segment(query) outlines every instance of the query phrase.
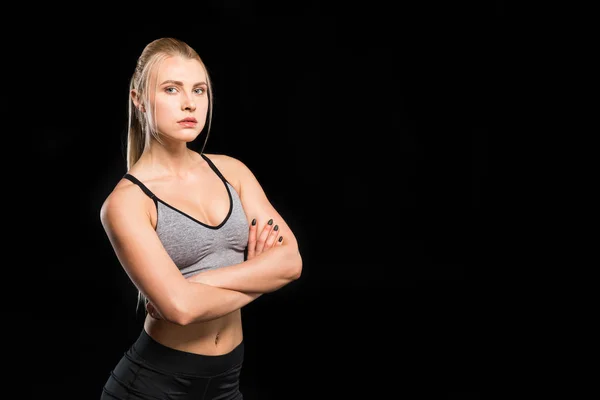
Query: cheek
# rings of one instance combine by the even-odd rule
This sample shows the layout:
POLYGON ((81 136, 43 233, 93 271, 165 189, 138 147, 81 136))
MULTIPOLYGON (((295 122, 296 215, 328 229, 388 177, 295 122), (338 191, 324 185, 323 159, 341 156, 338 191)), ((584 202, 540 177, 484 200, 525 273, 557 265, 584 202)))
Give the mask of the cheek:
POLYGON ((175 114, 176 110, 174 103, 175 102, 171 102, 162 100, 161 101, 157 101, 156 105, 156 109, 157 117, 160 121, 161 118, 167 117, 171 117, 175 114))
POLYGON ((201 101, 199 101, 197 105, 198 109, 205 113, 207 112, 208 108, 208 101, 209 100, 205 99, 201 101))

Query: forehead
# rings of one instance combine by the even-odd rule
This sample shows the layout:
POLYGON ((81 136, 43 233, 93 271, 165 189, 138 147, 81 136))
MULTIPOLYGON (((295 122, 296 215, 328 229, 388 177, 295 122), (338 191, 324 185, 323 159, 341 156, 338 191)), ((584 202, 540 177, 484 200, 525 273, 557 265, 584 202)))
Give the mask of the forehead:
POLYGON ((195 59, 189 59, 178 56, 174 57, 167 57, 160 65, 157 72, 157 77, 159 82, 162 82, 166 80, 174 80, 183 82, 185 84, 189 83, 204 82, 206 81, 206 74, 200 62, 195 59))

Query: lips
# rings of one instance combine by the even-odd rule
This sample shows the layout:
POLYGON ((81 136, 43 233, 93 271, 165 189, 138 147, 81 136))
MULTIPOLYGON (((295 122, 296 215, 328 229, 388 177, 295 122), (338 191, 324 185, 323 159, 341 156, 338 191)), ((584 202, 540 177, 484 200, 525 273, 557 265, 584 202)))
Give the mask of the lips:
POLYGON ((197 120, 195 118, 191 117, 188 117, 183 119, 177 122, 180 122, 178 123, 186 122, 193 123, 197 123, 197 120))

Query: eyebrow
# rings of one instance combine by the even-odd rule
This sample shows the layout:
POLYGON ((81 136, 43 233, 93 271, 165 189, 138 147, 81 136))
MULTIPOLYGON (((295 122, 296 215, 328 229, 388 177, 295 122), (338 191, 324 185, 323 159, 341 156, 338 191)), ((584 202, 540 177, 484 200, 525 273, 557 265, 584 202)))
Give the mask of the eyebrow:
MULTIPOLYGON (((163 82, 162 81, 161 86, 168 83, 177 85, 181 86, 185 86, 184 85, 181 81, 169 80, 167 80, 163 82)), ((199 83, 196 83, 192 86, 208 85, 204 82, 197 82, 199 83)))

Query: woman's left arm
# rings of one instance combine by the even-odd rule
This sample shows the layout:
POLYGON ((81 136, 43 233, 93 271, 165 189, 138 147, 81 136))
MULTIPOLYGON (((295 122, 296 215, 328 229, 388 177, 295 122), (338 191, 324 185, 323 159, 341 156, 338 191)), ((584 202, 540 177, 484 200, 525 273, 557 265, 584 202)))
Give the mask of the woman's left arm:
MULTIPOLYGON (((256 218, 256 226, 260 227, 267 226, 268 220, 273 219, 272 228, 278 226, 277 236, 283 238, 282 242, 262 252, 258 251, 256 255, 241 263, 203 272, 188 278, 189 280, 236 291, 265 293, 274 291, 299 278, 302 271, 302 261, 297 240, 293 232, 284 219, 271 204, 256 177, 246 165, 235 158, 223 155, 210 155, 209 157, 228 180, 235 183, 239 190, 241 202, 250 224, 252 220, 256 218)), ((265 244, 261 242, 267 236, 259 235, 256 244, 259 249, 265 244)))

